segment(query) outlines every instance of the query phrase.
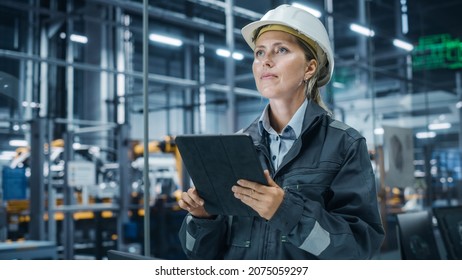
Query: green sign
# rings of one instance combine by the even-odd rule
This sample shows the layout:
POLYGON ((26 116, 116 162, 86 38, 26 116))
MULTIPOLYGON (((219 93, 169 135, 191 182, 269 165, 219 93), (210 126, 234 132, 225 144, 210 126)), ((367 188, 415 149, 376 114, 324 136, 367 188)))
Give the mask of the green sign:
POLYGON ((416 70, 443 69, 457 69, 462 68, 462 43, 458 38, 453 38, 448 34, 437 35, 421 37, 418 44, 414 49, 412 53, 413 69, 416 70))

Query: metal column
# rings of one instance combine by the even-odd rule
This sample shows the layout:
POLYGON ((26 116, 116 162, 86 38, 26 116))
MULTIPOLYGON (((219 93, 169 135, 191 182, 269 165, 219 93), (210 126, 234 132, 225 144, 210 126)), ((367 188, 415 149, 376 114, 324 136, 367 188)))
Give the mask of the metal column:
MULTIPOLYGON (((34 82, 33 78, 34 74, 33 71, 35 63, 31 60, 26 60, 28 61, 21 60, 21 68, 25 75, 22 80, 21 78, 22 83, 20 88, 23 89, 21 96, 22 100, 26 101, 28 105, 33 101, 33 95, 34 87, 33 82, 34 82)), ((36 25, 34 24, 37 16, 34 10, 30 9, 28 12, 28 22, 26 46, 26 53, 31 56, 34 55, 35 41, 36 43, 35 36, 36 25)), ((23 113, 20 111, 21 115, 27 120, 32 118, 32 110, 30 106, 24 108, 23 113)), ((29 4, 32 8, 36 5, 34 0, 29 0, 29 4)), ((20 106, 20 110, 23 110, 20 106)))
POLYGON ((149 19, 149 15, 148 11, 149 7, 148 0, 144 0, 143 3, 143 101, 144 105, 143 107, 144 127, 143 144, 144 149, 143 153, 144 157, 143 180, 144 184, 144 253, 146 256, 150 256, 150 192, 149 169, 149 109, 148 86, 149 80, 148 76, 149 66, 148 37, 149 19))
MULTIPOLYGON (((66 43, 67 45, 66 62, 68 65, 66 68, 66 79, 67 101, 67 120, 72 121, 74 114, 74 68, 72 65, 74 61, 74 49, 72 41, 70 39, 70 35, 73 31, 73 18, 71 17, 73 10, 73 0, 68 0, 66 9, 68 17, 66 34, 67 32, 66 43)), ((73 130, 73 125, 69 122, 66 128, 70 131, 73 130)))
MULTIPOLYGON (((113 84, 114 82, 113 75, 104 71, 98 74, 86 71, 82 73, 83 81, 82 90, 76 89, 74 101, 75 105, 75 115, 84 120, 98 120, 104 123, 108 121, 108 114, 107 109, 109 105, 106 101, 112 98, 108 96, 114 92, 113 84)), ((83 56, 87 64, 99 65, 103 68, 109 68, 113 69, 110 42, 109 33, 105 24, 90 22, 85 23, 86 34, 90 39, 83 49, 83 56)), ((89 134, 79 135, 81 141, 92 145, 107 146, 108 130, 102 130, 89 134)), ((92 5, 86 5, 86 14, 93 16, 97 16, 107 20, 110 13, 106 7, 96 7, 92 5)))
MULTIPOLYGON (((74 257, 74 226, 73 211, 67 211, 64 213, 63 228, 63 238, 64 256, 63 256, 65 260, 72 260, 74 257)), ((65 145, 64 154, 64 159, 65 163, 64 168, 64 173, 66 177, 68 176, 69 172, 69 163, 73 158, 73 131, 69 131, 66 133, 64 133, 64 141, 65 145)), ((65 178, 63 187, 64 199, 64 206, 69 206, 74 204, 73 193, 73 189, 69 185, 67 178, 65 178)))
MULTIPOLYGON (((460 71, 456 72, 456 90, 458 97, 458 104, 461 105, 462 103, 462 74, 460 71)), ((459 125, 458 134, 459 144, 459 148, 460 160, 462 164, 462 129, 460 125, 459 125)), ((457 184, 457 198, 460 204, 462 201, 462 186, 460 180, 457 184)), ((462 106, 458 106, 459 116, 459 124, 461 124, 462 124, 462 106)))
POLYGON ((45 211, 45 192, 43 168, 45 161, 44 151, 45 137, 45 132, 47 131, 45 119, 41 118, 36 118, 31 121, 31 150, 30 165, 31 169, 30 184, 30 213, 29 234, 31 240, 45 240, 45 224, 43 219, 45 211))
MULTIPOLYGON (((195 91, 191 88, 185 88, 183 92, 183 104, 184 108, 183 113, 183 133, 188 134, 194 134, 194 97, 195 91)), ((193 58, 192 51, 192 46, 186 45, 184 52, 184 78, 189 80, 193 77, 192 62, 193 58)), ((181 182, 182 190, 185 191, 190 188, 190 179, 189 174, 186 169, 183 162, 182 163, 181 182)))
POLYGON ((129 165, 130 160, 128 156, 129 142, 128 140, 129 136, 130 128, 128 124, 118 125, 117 132, 118 136, 117 147, 117 157, 119 165, 119 206, 119 210, 117 222, 117 233, 118 235, 117 248, 121 249, 122 242, 124 238, 123 233, 123 225, 128 222, 128 216, 130 192, 129 174, 130 170, 129 165))
MULTIPOLYGON (((40 100, 40 104, 39 117, 46 117, 48 110, 48 72, 48 63, 44 62, 40 62, 40 89, 39 93, 40 97, 39 102, 40 100)), ((49 55, 48 51, 49 47, 49 40, 47 34, 47 29, 43 27, 40 33, 40 58, 46 59, 49 55)))
POLYGON ((227 58, 225 70, 226 70, 226 82, 228 86, 227 97, 228 104, 227 113, 227 132, 232 133, 237 130, 236 111, 236 97, 234 92, 235 82, 234 80, 235 76, 235 65, 233 57, 234 49, 234 16, 233 12, 234 0, 226 0, 225 14, 226 16, 226 39, 227 47, 231 55, 227 58))
MULTIPOLYGON (((358 36, 357 43, 358 41, 358 55, 357 59, 360 63, 365 61, 370 69, 371 65, 370 64, 370 59, 368 56, 368 43, 369 37, 363 36, 358 36)), ((367 85, 369 81, 369 74, 373 71, 367 70, 365 71, 359 68, 357 68, 358 81, 360 85, 365 85, 365 89, 363 93, 365 98, 369 98, 369 95, 371 91, 367 85)), ((358 0, 358 20, 360 24, 367 27, 368 26, 366 10, 366 4, 367 6, 366 0, 358 0)), ((359 87, 362 88, 364 87, 359 87)))
MULTIPOLYGON (((331 46, 333 52, 335 53, 334 34, 334 28, 333 7, 333 0, 325 0, 324 3, 327 14, 325 24, 327 28, 329 39, 331 46)), ((325 100, 327 104, 330 108, 333 108, 334 106, 333 89, 332 82, 328 84, 327 84, 325 88, 326 89, 325 100)))
POLYGON ((207 110, 206 103, 206 99, 205 74, 205 38, 202 32, 199 36, 199 86, 200 84, 199 91, 199 134, 203 134, 206 133, 206 108, 207 110))

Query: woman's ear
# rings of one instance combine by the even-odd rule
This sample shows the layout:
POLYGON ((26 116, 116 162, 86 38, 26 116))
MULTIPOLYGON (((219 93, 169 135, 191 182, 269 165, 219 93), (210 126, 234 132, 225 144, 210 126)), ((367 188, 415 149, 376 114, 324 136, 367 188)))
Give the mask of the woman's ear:
POLYGON ((318 64, 316 60, 314 59, 309 60, 311 61, 307 61, 307 65, 305 71, 304 80, 306 81, 312 77, 315 73, 317 69, 318 64))

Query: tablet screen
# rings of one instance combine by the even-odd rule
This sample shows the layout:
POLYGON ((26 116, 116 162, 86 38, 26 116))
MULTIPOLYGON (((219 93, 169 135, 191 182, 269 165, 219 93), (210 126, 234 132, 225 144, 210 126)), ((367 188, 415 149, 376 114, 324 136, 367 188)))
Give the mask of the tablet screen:
POLYGON ((249 216, 258 215, 255 211, 236 198, 231 190, 232 186, 236 184, 238 179, 245 179, 267 185, 261 164, 257 154, 251 137, 246 134, 234 134, 230 135, 187 135, 177 136, 175 141, 187 170, 199 194, 205 201, 204 207, 209 214, 214 215, 220 214, 227 215, 249 216))

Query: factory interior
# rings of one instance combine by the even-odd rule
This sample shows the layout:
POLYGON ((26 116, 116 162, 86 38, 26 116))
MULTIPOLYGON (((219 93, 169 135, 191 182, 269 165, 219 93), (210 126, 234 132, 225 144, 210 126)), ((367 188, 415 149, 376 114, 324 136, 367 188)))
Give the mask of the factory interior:
POLYGON ((232 134, 247 126, 260 115, 268 102, 257 90, 252 72, 253 53, 241 35, 241 27, 261 18, 265 12, 282 4, 300 5, 308 9, 325 24, 334 51, 335 67, 331 82, 321 89, 322 98, 337 119, 355 128, 365 137, 376 180, 380 214, 387 234, 376 259, 462 259, 462 61, 462 2, 457 0, 442 1, 416 0, 305 0, 296 1, 194 0, 1 0, 0 8, 0 259, 106 260, 108 250, 117 250, 171 260, 187 259, 179 243, 178 232, 186 213, 178 204, 181 194, 193 184, 185 168, 175 142, 175 136, 187 134, 232 134), (423 233, 413 233, 410 240, 403 234, 405 226, 419 222, 423 233))

